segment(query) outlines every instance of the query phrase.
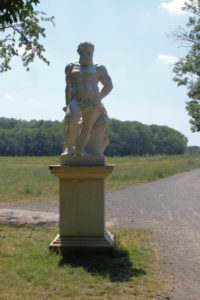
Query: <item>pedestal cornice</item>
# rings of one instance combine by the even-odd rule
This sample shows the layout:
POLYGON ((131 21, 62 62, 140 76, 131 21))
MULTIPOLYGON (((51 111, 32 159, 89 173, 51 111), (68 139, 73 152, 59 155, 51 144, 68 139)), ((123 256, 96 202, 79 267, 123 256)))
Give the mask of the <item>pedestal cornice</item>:
POLYGON ((105 178, 110 174, 112 173, 114 166, 114 165, 109 164, 111 165, 99 166, 67 166, 55 165, 49 166, 50 172, 60 179, 63 180, 68 180, 77 179, 81 180, 88 179, 101 179, 105 178))

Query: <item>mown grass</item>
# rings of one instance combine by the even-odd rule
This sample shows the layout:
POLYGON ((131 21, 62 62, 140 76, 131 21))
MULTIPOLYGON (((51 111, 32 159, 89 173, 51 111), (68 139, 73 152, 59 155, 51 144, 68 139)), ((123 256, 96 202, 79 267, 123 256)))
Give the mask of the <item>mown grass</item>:
MULTIPOLYGON (((48 167, 54 164, 59 164, 59 157, 0 157, 0 202, 14 202, 41 201, 43 200, 58 199, 58 179, 54 176, 50 174, 48 167)), ((167 177, 176 173, 188 171, 196 168, 200 168, 200 156, 193 156, 182 155, 178 156, 157 156, 137 157, 107 158, 107 163, 114 164, 116 165, 113 173, 107 178, 107 190, 121 189, 133 184, 143 183, 167 177)))
POLYGON ((30 201, 34 200, 57 199, 58 197, 58 183, 57 178, 51 175, 49 171, 48 166, 52 164, 59 164, 59 157, 0 157, 0 202, 21 202, 30 200, 30 201))
POLYGON ((108 159, 109 163, 117 165, 113 172, 110 176, 107 181, 107 186, 108 190, 111 190, 124 188, 130 185, 149 182, 164 178, 179 173, 189 171, 193 169, 200 168, 200 155, 193 156, 185 155, 176 155, 172 156, 142 156, 134 157, 112 158, 108 159))
POLYGON ((108 299, 119 300, 137 299, 139 300, 152 299, 157 295, 163 293, 163 283, 160 278, 160 270, 162 259, 151 232, 137 229, 129 229, 125 230, 111 229, 112 233, 116 235, 116 245, 114 253, 109 255, 102 254, 68 255, 64 257, 60 254, 53 253, 49 251, 48 246, 58 231, 58 228, 54 226, 47 227, 37 226, 16 226, 0 225, 0 254, 1 258, 0 275, 0 299, 8 300, 21 299, 46 299, 50 300, 63 299, 79 299, 83 300, 94 299, 108 299))

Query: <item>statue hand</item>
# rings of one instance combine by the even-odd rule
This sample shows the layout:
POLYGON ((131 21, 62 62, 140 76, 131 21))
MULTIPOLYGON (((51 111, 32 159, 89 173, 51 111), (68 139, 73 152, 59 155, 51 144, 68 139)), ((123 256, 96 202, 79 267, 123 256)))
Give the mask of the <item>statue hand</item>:
POLYGON ((63 107, 63 111, 66 112, 67 112, 67 110, 68 106, 64 106, 66 107, 63 107))

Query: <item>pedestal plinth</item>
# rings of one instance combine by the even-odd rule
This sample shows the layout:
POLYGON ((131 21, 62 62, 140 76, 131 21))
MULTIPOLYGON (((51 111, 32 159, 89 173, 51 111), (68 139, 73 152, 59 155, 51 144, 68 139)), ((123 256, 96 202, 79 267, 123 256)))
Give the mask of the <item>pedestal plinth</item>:
POLYGON ((49 167, 52 174, 59 178, 60 190, 60 220, 59 225, 60 233, 52 242, 49 246, 51 249, 60 248, 63 250, 68 252, 73 251, 91 250, 100 251, 105 251, 110 250, 113 246, 113 241, 112 237, 105 229, 105 211, 104 207, 105 189, 105 178, 113 171, 114 165, 96 166, 63 166, 58 165, 49 167))

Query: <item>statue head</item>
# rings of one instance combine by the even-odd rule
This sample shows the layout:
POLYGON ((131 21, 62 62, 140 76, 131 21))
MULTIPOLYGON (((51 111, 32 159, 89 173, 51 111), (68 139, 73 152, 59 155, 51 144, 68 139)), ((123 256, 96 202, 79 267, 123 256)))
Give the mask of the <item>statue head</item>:
POLYGON ((83 42, 78 45, 77 51, 80 56, 79 60, 80 64, 84 66, 88 66, 92 64, 93 63, 93 59, 94 45, 91 43, 87 42, 83 42))

